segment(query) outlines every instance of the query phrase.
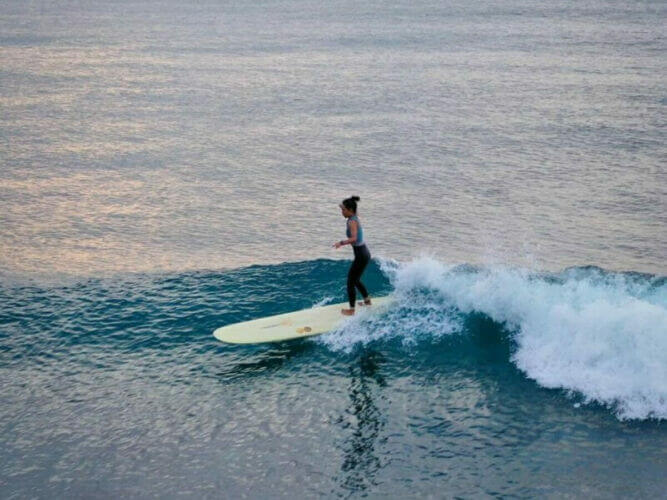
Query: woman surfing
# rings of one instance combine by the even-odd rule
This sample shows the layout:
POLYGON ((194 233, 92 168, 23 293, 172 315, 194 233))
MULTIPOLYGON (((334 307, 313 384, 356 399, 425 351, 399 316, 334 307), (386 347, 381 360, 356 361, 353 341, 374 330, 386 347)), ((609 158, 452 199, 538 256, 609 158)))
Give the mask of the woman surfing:
POLYGON ((344 200, 339 206, 341 210, 341 214, 347 219, 346 226, 346 231, 347 239, 336 242, 333 246, 337 249, 344 245, 351 244, 354 252, 354 260, 349 270, 347 280, 347 289, 349 304, 349 308, 341 310, 342 314, 347 315, 354 315, 355 311, 356 292, 355 288, 359 290, 364 300, 359 305, 371 306, 371 299, 365 287, 360 280, 361 276, 370 260, 371 256, 363 237, 363 230, 357 215, 357 203, 361 199, 357 196, 353 196, 344 200))

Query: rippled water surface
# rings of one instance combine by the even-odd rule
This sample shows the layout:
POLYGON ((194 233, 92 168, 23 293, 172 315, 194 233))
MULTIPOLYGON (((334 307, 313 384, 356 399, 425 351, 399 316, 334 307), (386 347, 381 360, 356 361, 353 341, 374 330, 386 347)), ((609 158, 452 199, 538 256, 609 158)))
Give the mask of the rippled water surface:
POLYGON ((0 498, 131 498, 478 497, 659 498, 667 488, 667 290, 666 51, 664 2, 372 1, 45 1, 3 0, 0 7, 0 498), (345 230, 336 204, 358 193, 365 235, 375 259, 363 278, 374 296, 393 293, 396 304, 384 314, 356 320, 322 337, 261 346, 231 346, 215 341, 212 330, 227 324, 343 300, 349 252, 330 248, 345 230))
POLYGON ((665 489, 667 396, 665 367, 667 286, 663 277, 609 274, 594 268, 578 268, 554 275, 537 275, 515 270, 444 266, 424 259, 403 266, 373 264, 365 281, 377 295, 393 290, 398 302, 384 314, 358 321, 322 337, 262 346, 229 346, 216 341, 210 333, 216 326, 304 307, 340 296, 346 262, 323 260, 222 272, 90 280, 64 286, 2 288, 0 395, 1 496, 93 496, 280 497, 329 495, 436 496, 504 496, 659 497, 665 489))
POLYGON ((52 272, 78 273, 196 270, 336 257, 330 246, 340 231, 337 205, 344 196, 360 194, 367 232, 377 255, 406 259, 424 249, 453 262, 486 263, 491 260, 557 270, 565 266, 590 264, 618 270, 665 272, 667 175, 665 168, 665 3, 661 2, 435 2, 204 1, 30 2, 7 0, 0 6, 0 107, 0 198, 2 202, 0 267, 21 273, 52 272))

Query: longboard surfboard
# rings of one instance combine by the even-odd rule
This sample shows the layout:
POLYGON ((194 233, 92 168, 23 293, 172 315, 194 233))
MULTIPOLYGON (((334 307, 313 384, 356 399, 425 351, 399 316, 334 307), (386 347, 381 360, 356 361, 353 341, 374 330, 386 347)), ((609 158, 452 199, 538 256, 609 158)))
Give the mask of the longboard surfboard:
MULTIPOLYGON (((322 334, 333 330, 351 317, 342 315, 341 309, 349 307, 347 303, 340 303, 276 315, 233 324, 216 329, 213 334, 217 339, 223 342, 237 344, 246 344, 282 341, 322 334)), ((383 308, 392 301, 390 297, 372 298, 372 306, 357 306, 355 316, 363 316, 377 311, 383 308)))

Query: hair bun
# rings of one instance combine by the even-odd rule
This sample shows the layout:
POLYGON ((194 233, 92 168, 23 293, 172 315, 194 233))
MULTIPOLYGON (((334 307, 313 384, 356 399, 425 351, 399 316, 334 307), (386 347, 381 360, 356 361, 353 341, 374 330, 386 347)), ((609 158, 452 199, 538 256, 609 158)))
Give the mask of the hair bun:
POLYGON ((357 202, 360 201, 360 197, 358 196, 352 196, 351 199, 357 202))

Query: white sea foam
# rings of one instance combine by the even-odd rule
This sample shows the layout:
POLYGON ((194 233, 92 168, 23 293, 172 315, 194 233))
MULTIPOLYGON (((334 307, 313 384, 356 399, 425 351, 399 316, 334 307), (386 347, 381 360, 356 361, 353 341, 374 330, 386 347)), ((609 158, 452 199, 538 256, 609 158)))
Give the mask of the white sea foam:
POLYGON ((613 408, 621 419, 667 418, 667 285, 651 284, 647 278, 609 273, 594 269, 573 269, 556 276, 545 276, 526 270, 502 268, 471 269, 451 266, 424 256, 409 263, 383 262, 382 268, 394 285, 402 316, 392 323, 392 317, 347 326, 337 336, 325 339, 332 348, 348 348, 353 344, 403 334, 405 343, 416 342, 415 332, 430 335, 448 334, 461 330, 456 314, 480 312, 507 326, 515 345, 511 361, 529 377, 544 387, 564 389, 582 395, 586 402, 599 402, 613 408), (425 289, 429 291, 424 309, 429 313, 404 314, 410 305, 410 295, 425 289))
POLYGON ((313 308, 320 307, 333 303, 335 299, 333 296, 327 296, 315 303, 311 306, 313 308))

